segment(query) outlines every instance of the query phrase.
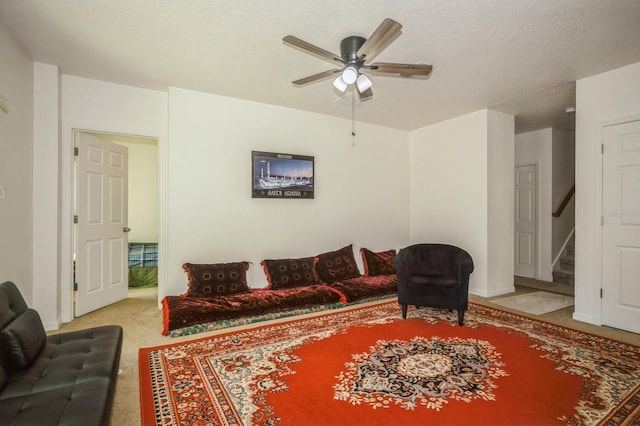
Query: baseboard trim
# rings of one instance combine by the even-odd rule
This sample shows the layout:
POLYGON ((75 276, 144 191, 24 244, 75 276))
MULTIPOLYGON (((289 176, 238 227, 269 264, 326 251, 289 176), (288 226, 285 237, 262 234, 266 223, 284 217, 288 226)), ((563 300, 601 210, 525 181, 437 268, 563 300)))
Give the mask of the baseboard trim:
POLYGON ((599 326, 603 325, 601 323, 596 321, 591 317, 587 316, 574 312, 571 319, 585 323, 586 323, 599 326))
POLYGON ((489 298, 506 294, 514 293, 515 291, 515 285, 501 289, 496 290, 489 292, 481 292, 473 291, 473 289, 469 289, 469 293, 480 297, 489 298))

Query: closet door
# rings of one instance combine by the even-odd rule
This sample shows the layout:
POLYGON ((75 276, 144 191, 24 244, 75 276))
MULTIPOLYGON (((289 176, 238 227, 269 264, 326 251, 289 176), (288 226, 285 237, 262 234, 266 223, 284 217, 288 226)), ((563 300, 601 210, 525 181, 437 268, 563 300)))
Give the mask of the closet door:
POLYGON ((536 253, 537 249, 536 218, 536 165, 516 166, 515 173, 515 236, 514 275, 524 277, 535 278, 536 270, 536 253))
POLYGON ((640 333, 640 174, 640 121, 636 121, 617 125, 606 127, 603 134, 603 209, 602 234, 602 324, 638 333, 640 333))

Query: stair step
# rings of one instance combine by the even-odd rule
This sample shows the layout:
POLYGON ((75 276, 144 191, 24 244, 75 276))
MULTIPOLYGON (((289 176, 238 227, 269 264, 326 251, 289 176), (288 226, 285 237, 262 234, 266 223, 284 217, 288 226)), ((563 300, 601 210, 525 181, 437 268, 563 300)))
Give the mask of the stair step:
POLYGON ((565 270, 574 270, 575 268, 575 259, 573 258, 560 258, 559 261, 560 269, 565 270))
POLYGON ((574 272, 571 270, 556 270, 558 271, 553 271, 552 276, 553 274, 553 282, 570 284, 573 285, 574 283, 574 272))
POLYGON ((553 278, 553 282, 574 285, 575 255, 575 236, 572 236, 565 247, 564 252, 558 261, 559 269, 552 272, 553 278))

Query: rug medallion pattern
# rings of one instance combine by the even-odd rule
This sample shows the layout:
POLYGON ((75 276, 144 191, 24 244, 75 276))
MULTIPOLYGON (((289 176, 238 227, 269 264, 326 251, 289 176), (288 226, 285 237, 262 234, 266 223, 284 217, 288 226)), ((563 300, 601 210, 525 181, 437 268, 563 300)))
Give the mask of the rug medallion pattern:
POLYGON ((499 368, 503 365, 499 360, 500 356, 488 342, 453 338, 446 340, 436 338, 428 339, 416 337, 410 341, 380 341, 367 353, 352 355, 354 361, 346 363, 347 370, 339 374, 338 383, 334 385, 335 399, 346 401, 352 404, 368 404, 373 408, 383 408, 395 404, 412 411, 419 405, 438 410, 450 399, 461 400, 468 402, 475 399, 495 400, 492 391, 496 386, 491 379, 502 376, 506 376, 506 372, 499 368))
MULTIPOLYGON (((140 349, 141 394, 153 394, 142 407, 143 425, 217 425, 284 424, 276 408, 269 402, 274 395, 288 393, 297 366, 305 361, 298 354, 299 349, 347 332, 352 327, 371 327, 401 321, 396 301, 294 321, 157 348, 140 349), (149 381, 150 391, 144 389, 144 381, 149 381)), ((367 352, 355 353, 342 361, 344 368, 333 380, 333 399, 345 404, 367 406, 372 410, 398 409, 419 412, 423 410, 437 412, 453 400, 473 404, 477 401, 494 401, 501 382, 510 376, 509 366, 490 342, 477 339, 430 336, 417 336, 406 340, 380 339, 367 352)), ((582 383, 583 392, 577 405, 558 418, 558 424, 577 425, 605 424, 620 425, 640 421, 640 348, 471 303, 465 318, 465 327, 473 328, 490 326, 507 333, 525 337, 539 357, 552 361, 555 371, 578 378, 582 383)), ((444 322, 457 328, 457 315, 443 310, 421 309, 410 311, 409 317, 433 324, 444 322)))

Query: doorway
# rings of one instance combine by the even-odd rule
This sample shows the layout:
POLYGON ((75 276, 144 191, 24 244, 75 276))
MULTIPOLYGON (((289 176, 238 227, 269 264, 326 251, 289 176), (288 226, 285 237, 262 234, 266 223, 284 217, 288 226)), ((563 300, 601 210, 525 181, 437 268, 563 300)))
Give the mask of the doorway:
MULTIPOLYGON (((74 316, 78 316, 128 297, 130 290, 129 286, 131 242, 142 242, 155 247, 153 251, 155 268, 148 268, 147 275, 155 269, 155 288, 151 290, 157 294, 158 239, 158 193, 158 140, 154 138, 131 136, 119 134, 84 131, 74 131, 74 138, 76 147, 83 141, 91 141, 92 145, 109 147, 114 152, 124 152, 126 168, 126 188, 120 188, 112 183, 104 186, 105 195, 99 194, 98 184, 88 188, 84 182, 88 178, 77 173, 82 169, 79 165, 84 159, 81 152, 76 158, 76 177, 74 181, 74 216, 83 211, 73 228, 74 288, 74 316), (106 204, 111 202, 111 194, 120 192, 128 195, 121 206, 102 207, 105 224, 101 225, 94 214, 91 220, 95 226, 90 228, 92 233, 102 233, 109 225, 112 229, 112 235, 103 240, 95 240, 95 234, 90 244, 86 245, 87 233, 87 214, 85 206, 99 199, 106 204)), ((98 176, 92 171, 89 179, 99 183, 98 176)), ((118 181, 112 175, 104 178, 110 182, 118 181)))
POLYGON ((515 228, 514 249, 515 253, 514 258, 514 275, 529 278, 536 278, 537 256, 537 198, 536 179, 537 171, 535 165, 524 165, 515 167, 515 228))

